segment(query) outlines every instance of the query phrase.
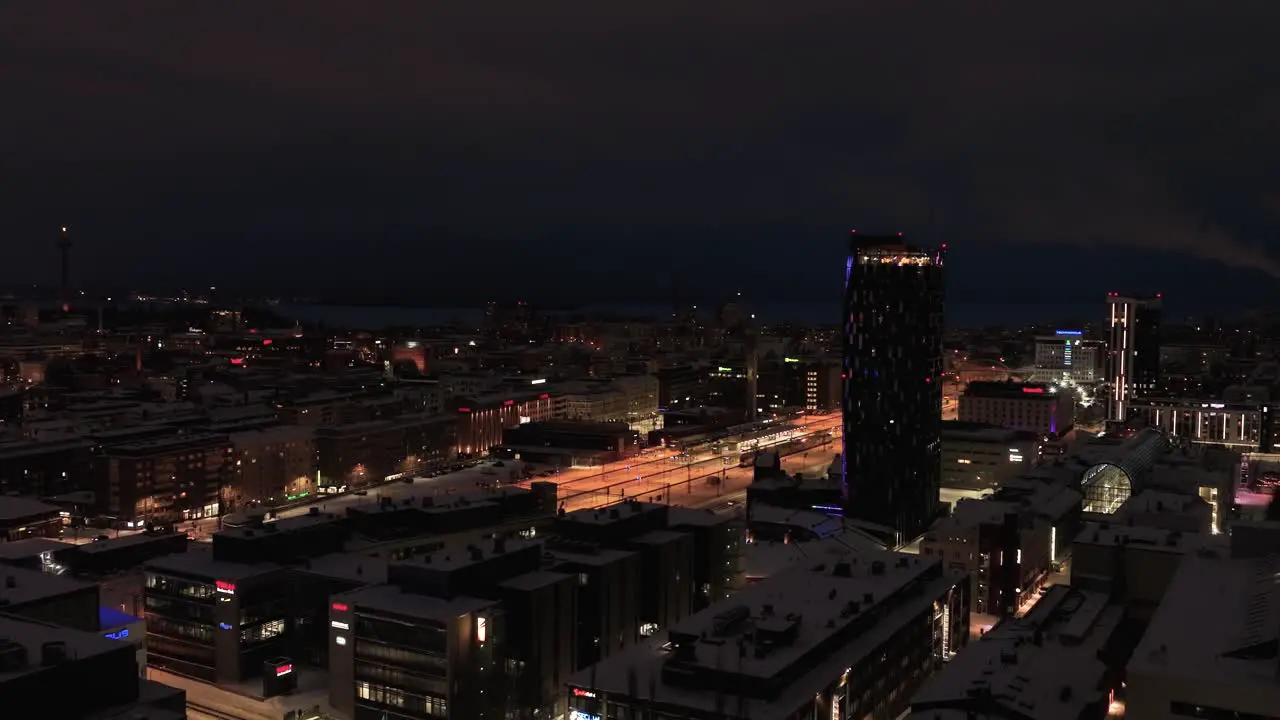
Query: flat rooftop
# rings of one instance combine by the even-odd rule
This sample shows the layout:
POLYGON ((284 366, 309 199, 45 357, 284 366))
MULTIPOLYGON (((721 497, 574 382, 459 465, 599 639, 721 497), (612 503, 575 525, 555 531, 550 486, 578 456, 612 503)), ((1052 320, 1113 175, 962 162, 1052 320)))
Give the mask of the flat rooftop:
POLYGON ((1212 535, 1201 533, 1188 533, 1138 525, 1124 525, 1113 523, 1086 523, 1083 529, 1073 542, 1079 545, 1112 546, 1125 544, 1129 549, 1182 554, 1206 554, 1226 557, 1229 552, 1229 537, 1225 535, 1212 535))
POLYGON ((608 565, 636 555, 634 552, 603 547, 594 544, 566 541, 558 539, 547 543, 544 557, 553 566, 563 563, 597 567, 608 565))
MULTIPOLYGON (((1280 558, 1274 557, 1235 559, 1189 557, 1182 562, 1127 667, 1131 681, 1137 675, 1151 676, 1164 683, 1186 682, 1190 687, 1212 687, 1244 702, 1251 697, 1259 704, 1251 711, 1264 715, 1280 707, 1280 688, 1275 681, 1280 670, 1280 660, 1273 653, 1249 653, 1264 644, 1276 642, 1280 632, 1280 558)), ((1242 704, 1232 704, 1232 709, 1249 710, 1242 704)))
POLYGON ((132 647, 103 637, 96 633, 91 633, 4 615, 0 615, 0 646, 11 643, 24 647, 27 653, 27 661, 23 667, 11 670, 0 670, 0 684, 28 674, 39 672, 43 669, 41 663, 42 647, 44 643, 61 642, 66 644, 67 657, 76 660, 83 660, 128 647, 132 654, 132 647))
POLYGON ((45 538, 29 538, 20 540, 7 542, 0 542, 0 560, 19 560, 38 556, 46 552, 56 552, 78 546, 72 544, 45 538))
POLYGON ((380 611, 411 618, 447 623, 465 614, 482 610, 497 605, 495 601, 463 596, 446 599, 404 592, 400 588, 389 585, 376 585, 333 596, 355 606, 355 611, 380 611))
POLYGON ((12 496, 0 496, 0 523, 11 523, 31 519, 38 519, 42 516, 51 514, 56 515, 62 510, 58 507, 32 498, 12 496))
POLYGON ((845 532, 808 542, 757 541, 745 544, 742 552, 744 572, 749 582, 773 576, 798 567, 812 568, 822 564, 832 563, 847 555, 851 551, 877 551, 885 549, 885 544, 853 528, 845 532))
POLYGON ((211 546, 191 545, 187 552, 168 555, 150 560, 145 563, 145 570, 210 580, 236 580, 249 578, 279 569, 281 566, 266 562, 249 564, 215 560, 211 546))
POLYGON ((253 527, 245 526, 225 529, 218 532, 216 536, 245 539, 266 536, 274 534, 286 534, 305 531, 318 526, 342 523, 342 519, 338 514, 321 512, 317 514, 308 513, 266 522, 260 527, 253 527))
POLYGON ((141 532, 73 546, 77 553, 89 555, 111 552, 125 548, 171 540, 183 533, 145 532, 141 532))
POLYGON ((413 556, 392 564, 398 565, 428 567, 434 571, 449 572, 480 564, 498 557, 542 546, 542 541, 512 539, 503 541, 503 552, 497 552, 494 542, 476 542, 448 541, 442 549, 413 556))
POLYGON ((305 563, 300 570, 314 575, 356 583, 377 584, 387 583, 389 562, 386 558, 365 553, 335 553, 314 558, 305 563))
POLYGON ((911 698, 912 720, 932 720, 938 710, 973 711, 972 718, 1034 717, 1038 720, 1079 720, 1090 706, 1103 699, 1102 684, 1108 667, 1097 657, 1122 622, 1124 607, 1110 604, 1105 593, 1079 591, 1066 586, 1054 586, 1024 617, 1000 622, 979 641, 965 648, 911 698), (974 698, 975 689, 987 696, 974 698))
POLYGON ((1210 505, 1199 496, 1158 490, 1144 490, 1126 500, 1116 512, 1117 517, 1127 514, 1164 515, 1176 515, 1199 512, 1204 513, 1212 512, 1210 505))
POLYGON ((0 569, 0 605, 18 606, 85 590, 94 587, 93 584, 68 577, 19 567, 8 566, 0 569))
POLYGON ((141 440, 119 444, 108 448, 108 454, 134 455, 141 456, 163 453, 185 448, 213 446, 222 443, 229 443, 226 435, 211 433, 194 433, 196 434, 177 435, 141 440))
POLYGON ((498 587, 521 591, 532 591, 544 587, 562 582, 573 577, 568 574, 544 570, 540 570, 515 576, 498 584, 498 587))
POLYGON ((613 523, 647 514, 661 514, 666 512, 667 505, 631 500, 626 500, 602 508, 590 509, 579 509, 557 518, 557 523, 568 525, 572 524, 605 526, 613 523))
POLYGON ((670 527, 717 527, 733 523, 732 518, 715 512, 709 508, 698 509, 673 506, 669 508, 668 523, 670 527))

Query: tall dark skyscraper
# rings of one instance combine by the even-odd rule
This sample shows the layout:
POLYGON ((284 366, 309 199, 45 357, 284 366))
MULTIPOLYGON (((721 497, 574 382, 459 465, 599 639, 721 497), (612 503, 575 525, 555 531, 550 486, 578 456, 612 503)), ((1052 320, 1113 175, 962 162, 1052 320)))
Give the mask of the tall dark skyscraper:
POLYGON ((1152 297, 1123 296, 1118 293, 1109 293, 1107 297, 1109 338, 1107 379, 1111 386, 1108 420, 1127 421, 1132 399, 1157 392, 1160 382, 1160 331, 1162 311, 1162 301, 1160 295, 1152 297))
POLYGON ((71 243, 68 233, 68 227, 62 226, 58 244, 60 259, 60 298, 64 312, 68 311, 71 300, 70 275, 70 257, 71 243))
POLYGON ((933 520, 937 510, 941 464, 942 351, 945 245, 937 249, 908 245, 902 236, 861 236, 853 232, 846 266, 843 419, 843 491, 846 517, 868 521, 893 530, 899 543, 921 535, 933 520))

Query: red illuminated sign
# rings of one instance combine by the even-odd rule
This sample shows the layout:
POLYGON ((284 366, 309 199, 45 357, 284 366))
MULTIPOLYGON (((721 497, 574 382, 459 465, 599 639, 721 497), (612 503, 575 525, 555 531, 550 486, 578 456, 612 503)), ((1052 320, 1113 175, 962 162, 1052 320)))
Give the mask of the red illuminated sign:
POLYGON ((346 604, 340 603, 333 603, 331 606, 332 610, 339 611, 348 611, 350 607, 346 604))
POLYGON ((277 677, 283 676, 293 672, 293 668, 292 664, 285 664, 287 665, 278 666, 275 672, 277 677))
POLYGON ((243 358, 237 358, 231 358, 229 362, 233 365, 243 365, 244 361, 243 358))
POLYGON ((233 583, 219 580, 215 582, 215 588, 217 592, 229 594, 235 594, 236 590, 236 585, 233 583))
POLYGON ((515 400, 505 400, 503 404, 505 405, 503 406, 511 406, 515 404, 515 400))
POLYGON ((1034 394, 1044 394, 1044 388, 1032 387, 1025 387, 1021 389, 1023 393, 1034 394))
POLYGON ((545 400, 549 399, 549 394, 544 393, 539 396, 540 401, 541 400, 545 400))
POLYGON ((273 343, 272 339, 268 338, 264 338, 262 342, 263 346, 269 346, 273 343))
POLYGON ((460 407, 457 411, 464 413, 469 413, 471 412, 471 408, 467 407, 460 407))
POLYGON ((575 697, 594 698, 598 697, 595 693, 591 691, 579 688, 572 688, 572 693, 575 697))

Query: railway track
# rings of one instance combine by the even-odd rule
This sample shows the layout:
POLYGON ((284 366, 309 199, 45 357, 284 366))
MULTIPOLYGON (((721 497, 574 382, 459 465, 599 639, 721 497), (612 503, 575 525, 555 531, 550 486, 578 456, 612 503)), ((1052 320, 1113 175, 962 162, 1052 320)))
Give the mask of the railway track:
POLYGON ((199 717, 203 716, 212 720, 246 720, 240 716, 228 713, 224 711, 201 704, 188 701, 187 704, 188 711, 194 713, 199 717))

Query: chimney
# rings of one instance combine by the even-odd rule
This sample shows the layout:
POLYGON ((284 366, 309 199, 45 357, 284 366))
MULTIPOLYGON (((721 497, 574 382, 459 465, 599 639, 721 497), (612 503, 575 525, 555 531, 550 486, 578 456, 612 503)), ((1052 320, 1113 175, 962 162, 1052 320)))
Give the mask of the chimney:
POLYGON ((41 664, 46 667, 56 665, 64 661, 67 657, 67 647, 65 642, 59 641, 53 642, 46 642, 41 645, 41 664))

